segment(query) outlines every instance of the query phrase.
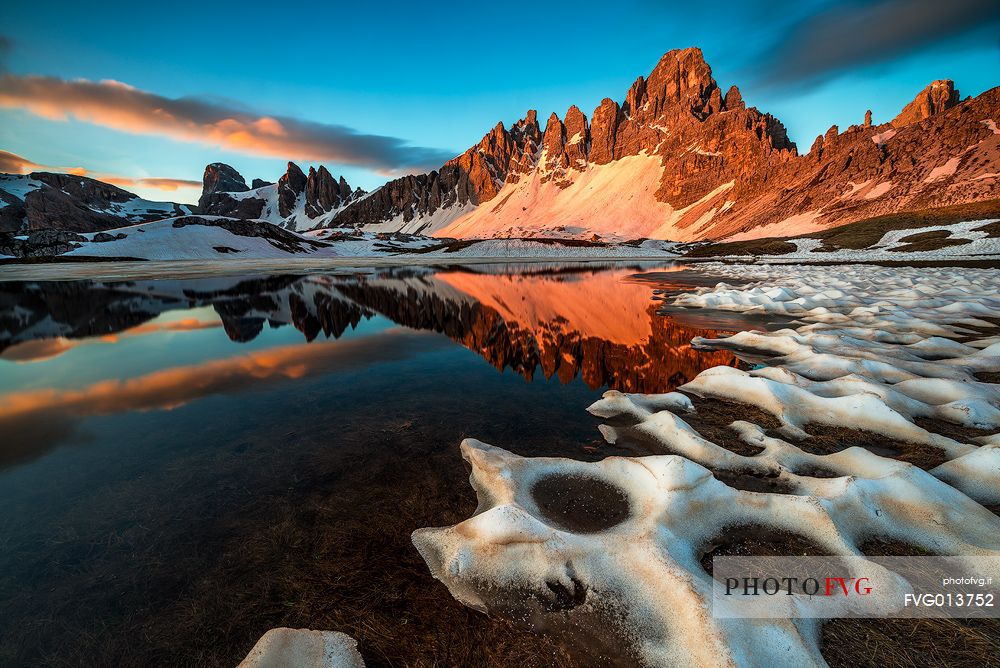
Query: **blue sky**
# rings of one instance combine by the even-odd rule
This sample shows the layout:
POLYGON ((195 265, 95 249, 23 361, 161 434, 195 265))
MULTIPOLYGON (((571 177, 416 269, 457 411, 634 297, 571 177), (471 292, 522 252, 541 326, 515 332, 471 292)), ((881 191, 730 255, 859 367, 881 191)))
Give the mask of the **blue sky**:
MULTIPOLYGON (((52 0, 43 12, 28 2, 6 3, 0 11, 5 76, 0 87, 0 148, 43 166, 82 167, 90 174, 199 180, 206 162, 227 161, 247 176, 275 180, 283 171, 286 154, 304 166, 322 162, 353 185, 374 188, 390 174, 420 170, 475 143, 499 119, 508 125, 535 107, 541 120, 576 103, 588 115, 604 96, 621 100, 631 81, 649 72, 665 50, 701 46, 722 89, 737 83, 747 102, 782 119, 802 152, 832 124, 856 124, 871 107, 876 122, 887 121, 926 84, 937 78, 953 78, 964 97, 1000 84, 1000 3, 977 0, 883 0, 879 2, 756 2, 669 3, 655 2, 511 4, 485 3, 324 3, 320 6, 266 3, 93 4, 52 0), (172 115, 195 118, 191 129, 178 122, 165 131, 136 120, 109 120, 106 108, 74 120, 76 92, 64 92, 58 104, 45 97, 79 79, 117 81, 139 90, 96 88, 147 108, 167 100, 172 115), (298 145, 241 146, 238 139, 218 140, 198 128, 229 113, 276 118, 298 138, 298 145), (321 135, 328 159, 310 157, 309 142, 321 135)), ((167 192, 138 184, 132 189, 146 196, 187 201, 198 198, 196 187, 167 192)))

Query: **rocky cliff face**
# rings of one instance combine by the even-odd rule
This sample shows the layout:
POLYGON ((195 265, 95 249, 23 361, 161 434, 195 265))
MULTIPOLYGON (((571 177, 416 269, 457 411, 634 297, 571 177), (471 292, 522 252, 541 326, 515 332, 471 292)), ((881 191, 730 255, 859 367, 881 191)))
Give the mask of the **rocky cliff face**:
POLYGON ((215 193, 222 192, 222 193, 243 192, 250 190, 241 174, 231 166, 223 163, 213 163, 206 166, 203 176, 203 193, 198 206, 203 206, 207 197, 215 193))
MULTIPOLYGON (((886 213, 991 199, 1000 192, 1000 87, 963 102, 951 80, 933 81, 889 123, 876 123, 870 111, 844 131, 833 125, 801 156, 779 120, 746 104, 737 86, 721 89, 699 49, 668 51, 646 77, 638 77, 619 101, 606 97, 589 117, 572 105, 562 118, 553 112, 541 128, 534 110, 508 128, 499 122, 474 146, 430 173, 395 178, 368 195, 321 167, 304 172, 292 162, 276 184, 254 179, 252 190, 237 170, 220 162, 206 166, 200 209, 204 214, 265 221, 298 231, 321 227, 363 228, 375 232, 405 232, 450 237, 601 237, 609 240, 645 237, 683 241, 801 234, 886 213)), ((192 212, 187 207, 141 200, 129 192, 80 176, 38 173, 28 176, 0 175, 0 232, 23 233, 41 229, 94 231, 192 212)))
POLYGON ((352 189, 343 177, 337 179, 323 166, 317 168, 310 167, 307 176, 296 163, 288 162, 286 172, 274 184, 258 179, 253 180, 254 189, 248 188, 242 175, 229 165, 214 163, 206 167, 200 209, 202 214, 251 219, 261 219, 293 229, 304 230, 319 226, 327 222, 324 218, 361 198, 364 193, 362 189, 352 189))
POLYGON ((508 130, 499 123, 475 146, 431 174, 397 179, 382 188, 397 194, 387 202, 377 190, 362 206, 349 207, 335 218, 334 225, 362 225, 395 220, 402 224, 456 204, 482 205, 496 198, 503 188, 537 174, 542 181, 565 187, 576 173, 638 154, 662 156, 663 166, 673 172, 673 180, 664 179, 656 196, 663 201, 671 199, 680 206, 697 200, 727 180, 795 156, 795 147, 788 139, 784 128, 775 118, 746 107, 738 90, 734 86, 723 96, 698 48, 666 53, 648 78, 639 77, 628 91, 622 105, 606 97, 595 110, 589 123, 581 109, 571 105, 563 120, 552 113, 542 133, 533 110, 508 130))
MULTIPOLYGON (((893 127, 900 128, 918 122, 945 111, 957 105, 960 100, 959 92, 955 89, 954 84, 951 80, 939 80, 933 82, 918 94, 914 100, 904 107, 898 116, 891 121, 893 127)), ((866 117, 867 125, 870 125, 870 116, 866 117)))
POLYGON ((994 129, 1000 117, 997 89, 961 103, 952 81, 934 81, 889 124, 874 124, 869 111, 862 122, 842 132, 835 126, 815 141, 808 154, 800 155, 779 120, 746 104, 735 85, 722 92, 698 48, 667 52, 649 75, 636 79, 620 103, 606 97, 588 119, 575 105, 562 118, 552 113, 541 131, 534 110, 508 130, 499 123, 478 144, 434 172, 393 180, 359 203, 347 207, 333 218, 332 226, 374 227, 461 237, 544 236, 646 236, 680 240, 807 231, 898 210, 971 201, 997 196, 1000 149, 994 129))

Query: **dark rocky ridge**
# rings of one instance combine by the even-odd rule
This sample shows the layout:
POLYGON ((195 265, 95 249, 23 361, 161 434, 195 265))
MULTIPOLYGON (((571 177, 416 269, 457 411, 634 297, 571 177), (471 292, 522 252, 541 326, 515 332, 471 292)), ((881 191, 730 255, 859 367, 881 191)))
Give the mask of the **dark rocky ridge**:
MULTIPOLYGON (((214 163, 206 166, 200 210, 202 214, 251 219, 263 217, 269 205, 282 219, 288 219, 295 214, 300 197, 304 197, 304 214, 309 219, 315 219, 335 209, 341 208, 365 194, 362 189, 352 189, 342 176, 337 180, 323 165, 317 169, 310 166, 308 176, 294 162, 288 162, 286 171, 275 184, 258 179, 253 180, 253 190, 257 191, 275 185, 273 202, 269 192, 260 192, 240 197, 233 197, 231 193, 245 193, 251 190, 245 186, 245 179, 231 166, 220 163, 214 163), (218 174, 225 174, 227 178, 219 179, 218 174), (230 186, 236 189, 222 190, 230 186)), ((295 221, 286 220, 288 227, 295 227, 295 221)))
POLYGON ((34 172, 23 177, 39 182, 42 186, 29 192, 22 199, 4 190, 4 182, 0 180, 0 200, 7 205, 0 208, 0 233, 25 234, 42 230, 62 230, 76 232, 95 232, 187 213, 180 205, 167 202, 149 204, 156 209, 129 209, 141 199, 135 194, 113 185, 91 178, 69 174, 44 172, 34 172))
POLYGON ((294 234, 281 228, 268 223, 252 220, 228 218, 214 219, 209 219, 198 216, 187 216, 176 219, 171 225, 175 228, 181 228, 191 225, 197 225, 222 228, 237 236, 252 237, 259 237, 264 239, 274 247, 289 253, 302 253, 328 246, 329 244, 294 234))
POLYGON ((250 190, 241 174, 232 167, 224 163, 212 163, 206 166, 203 176, 203 192, 199 202, 199 207, 203 209, 209 196, 219 192, 245 192, 250 190))

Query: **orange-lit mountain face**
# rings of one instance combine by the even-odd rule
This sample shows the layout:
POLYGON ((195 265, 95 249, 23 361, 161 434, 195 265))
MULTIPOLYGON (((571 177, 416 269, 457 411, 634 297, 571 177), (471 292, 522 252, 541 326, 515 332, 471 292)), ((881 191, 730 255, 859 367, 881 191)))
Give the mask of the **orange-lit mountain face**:
POLYGON ((483 274, 460 271, 351 278, 319 276, 259 278, 223 288, 200 289, 197 281, 178 282, 168 289, 154 283, 93 284, 87 289, 72 283, 3 284, 1 298, 12 307, 0 325, 6 336, 0 342, 3 357, 29 362, 31 350, 41 349, 40 360, 72 348, 65 340, 124 332, 140 334, 156 330, 143 324, 168 310, 211 305, 218 314, 225 332, 233 340, 250 341, 267 326, 293 325, 310 341, 322 334, 336 339, 363 319, 379 314, 405 327, 442 333, 477 354, 501 371, 508 368, 530 380, 537 373, 567 383, 578 377, 593 389, 603 386, 630 392, 662 392, 684 383, 706 367, 738 363, 730 352, 697 352, 689 344, 694 336, 715 336, 719 330, 689 327, 656 313, 649 284, 626 281, 633 271, 586 271, 509 275, 483 274), (41 342, 56 340, 61 344, 54 347, 41 342))
POLYGON ((351 293, 351 298, 403 325, 440 331, 480 355, 498 369, 510 368, 530 380, 539 372, 546 378, 557 377, 564 383, 579 377, 592 388, 605 386, 628 392, 663 392, 687 381, 706 367, 737 364, 734 355, 697 352, 689 345, 693 337, 717 335, 719 330, 692 328, 656 313, 649 286, 623 281, 632 271, 508 276, 461 272, 440 273, 417 288, 373 281, 351 293))
POLYGON ((533 110, 509 129, 499 123, 475 146, 431 173, 397 178, 337 213, 329 225, 467 238, 554 236, 689 240, 772 236, 805 233, 882 214, 993 198, 1000 186, 1000 87, 963 102, 951 81, 934 81, 890 123, 874 124, 869 113, 842 133, 835 125, 816 140, 807 154, 801 156, 779 120, 745 104, 735 85, 723 92, 698 48, 669 51, 647 77, 639 77, 620 102, 605 98, 588 119, 575 105, 561 119, 553 113, 542 130, 533 110))

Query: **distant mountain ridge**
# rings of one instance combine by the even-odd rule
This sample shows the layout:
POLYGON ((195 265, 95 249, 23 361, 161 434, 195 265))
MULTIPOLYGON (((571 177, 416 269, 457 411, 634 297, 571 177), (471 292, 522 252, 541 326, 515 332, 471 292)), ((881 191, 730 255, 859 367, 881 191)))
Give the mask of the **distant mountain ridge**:
POLYGON ((349 204, 357 201, 366 194, 363 189, 352 189, 342 175, 337 181, 323 165, 317 169, 310 167, 307 176, 296 163, 288 162, 286 171, 275 184, 254 178, 252 187, 247 186, 243 176, 232 167, 223 163, 212 163, 206 167, 203 178, 203 193, 199 201, 199 210, 202 214, 262 220, 290 229, 302 231, 329 226, 335 216, 349 204))
POLYGON ((808 154, 801 156, 777 118, 746 106, 735 85, 723 93, 698 48, 668 51, 647 78, 638 77, 621 103, 605 98, 589 119, 574 105, 561 120, 553 113, 542 132, 533 110, 508 131, 499 123, 476 145, 435 172, 393 180, 336 215, 332 224, 458 237, 553 236, 649 237, 682 240, 802 233, 906 209, 976 201, 995 197, 1000 189, 1000 88, 962 102, 951 80, 934 81, 890 123, 874 125, 869 111, 864 121, 842 132, 834 125, 816 140, 808 154))
POLYGON ((801 156, 779 119, 746 105, 736 85, 722 92, 699 48, 668 51, 648 76, 637 78, 620 103, 606 97, 589 117, 572 105, 561 120, 554 112, 542 128, 533 110, 508 129, 499 122, 475 145, 434 171, 392 179, 368 194, 321 166, 304 172, 292 162, 275 184, 254 178, 251 186, 233 167, 217 162, 206 167, 199 207, 149 202, 121 189, 83 177, 46 173, 0 176, 0 233, 21 234, 44 228, 88 232, 189 213, 264 221, 298 232, 323 228, 470 238, 567 237, 613 240, 648 238, 683 241, 799 235, 888 213, 986 200, 1000 196, 1000 87, 963 101, 951 80, 933 81, 889 123, 874 124, 869 110, 863 121, 841 132, 836 125, 815 139, 808 153, 801 156))
POLYGON ((187 205, 146 200, 119 187, 88 177, 53 172, 33 172, 26 175, 0 174, 0 233, 26 234, 30 232, 51 229, 91 232, 103 231, 137 223, 190 214, 194 208, 187 205))

